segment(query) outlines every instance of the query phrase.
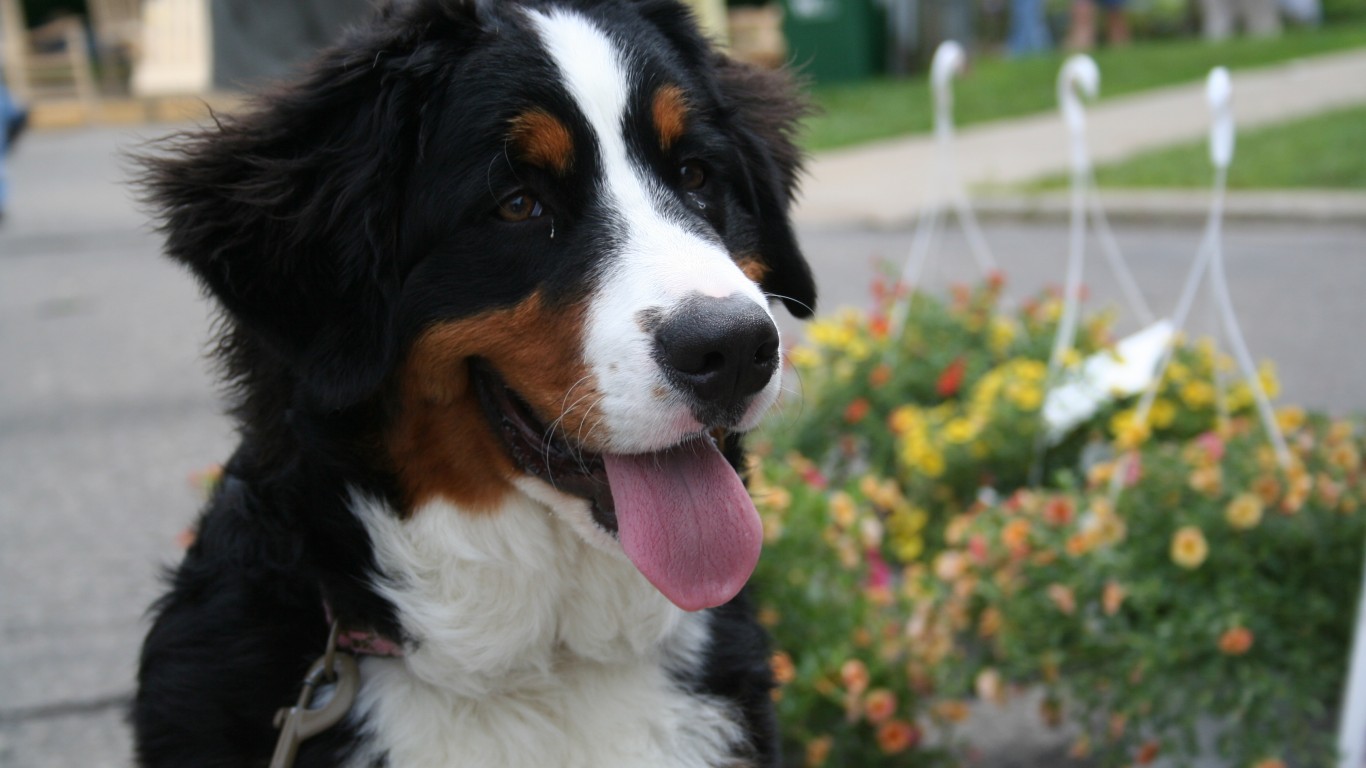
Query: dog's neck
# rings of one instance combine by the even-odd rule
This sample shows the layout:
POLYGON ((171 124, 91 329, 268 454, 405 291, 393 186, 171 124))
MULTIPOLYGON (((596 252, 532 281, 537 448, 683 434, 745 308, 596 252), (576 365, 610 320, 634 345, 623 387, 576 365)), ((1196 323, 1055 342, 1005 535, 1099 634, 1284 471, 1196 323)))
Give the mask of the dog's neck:
POLYGON ((510 495, 497 511, 469 512, 441 502, 429 503, 403 521, 376 501, 358 500, 353 507, 371 536, 379 572, 373 585, 377 593, 394 605, 406 642, 405 666, 418 678, 456 694, 473 697, 535 688, 556 678, 567 665, 618 665, 644 662, 665 668, 689 668, 706 649, 706 614, 686 614, 661 596, 623 555, 587 544, 557 513, 521 493, 510 495))

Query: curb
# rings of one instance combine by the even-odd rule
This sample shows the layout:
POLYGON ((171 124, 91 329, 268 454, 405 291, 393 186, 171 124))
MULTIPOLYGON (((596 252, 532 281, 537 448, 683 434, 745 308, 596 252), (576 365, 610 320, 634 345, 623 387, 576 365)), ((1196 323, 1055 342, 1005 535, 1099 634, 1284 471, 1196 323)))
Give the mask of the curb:
MULTIPOLYGON (((1225 220, 1239 223, 1366 226, 1366 192, 1349 192, 1334 190, 1258 190, 1230 192, 1225 201, 1225 220)), ((1122 224, 1199 226, 1207 220, 1211 199, 1209 190, 1109 190, 1100 192, 1101 204, 1109 221, 1122 224)), ((971 199, 972 208, 979 218, 986 220, 1065 224, 1071 216, 1070 194, 1065 191, 1032 194, 984 193, 971 199)), ((842 215, 836 212, 799 209, 794 219, 797 226, 816 230, 867 229, 878 231, 909 230, 917 224, 920 208, 904 209, 893 214, 842 215)))
POLYGON ((77 99, 60 99, 36 101, 29 104, 30 116, 29 127, 36 131, 63 130, 99 126, 122 126, 193 121, 201 121, 209 117, 212 112, 229 112, 240 106, 246 98, 242 95, 230 93, 212 93, 199 96, 172 96, 141 98, 103 98, 88 102, 77 99))
MULTIPOLYGON (((1366 225, 1366 192, 1347 192, 1332 190, 1259 190, 1228 192, 1225 205, 1225 220, 1250 223, 1366 225)), ((1208 190, 1115 190, 1100 192, 1100 201, 1108 220, 1137 224, 1198 224, 1207 221, 1212 196, 1208 190)), ((1070 195, 1064 192, 1029 195, 985 195, 972 202, 977 214, 984 218, 1033 221, 1066 221, 1071 215, 1070 195)))

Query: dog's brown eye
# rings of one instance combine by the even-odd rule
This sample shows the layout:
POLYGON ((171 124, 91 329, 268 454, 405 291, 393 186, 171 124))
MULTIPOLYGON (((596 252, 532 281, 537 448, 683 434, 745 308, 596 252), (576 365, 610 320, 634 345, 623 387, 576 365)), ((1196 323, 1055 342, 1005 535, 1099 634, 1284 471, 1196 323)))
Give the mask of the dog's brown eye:
POLYGON ((694 161, 689 161, 682 164, 679 169, 679 182, 683 189, 692 191, 700 189, 706 182, 706 174, 701 164, 694 161))
POLYGON ((530 195, 523 193, 519 193, 507 197, 500 203, 498 213, 503 220, 510 222, 522 222, 543 215, 544 211, 540 202, 530 195))

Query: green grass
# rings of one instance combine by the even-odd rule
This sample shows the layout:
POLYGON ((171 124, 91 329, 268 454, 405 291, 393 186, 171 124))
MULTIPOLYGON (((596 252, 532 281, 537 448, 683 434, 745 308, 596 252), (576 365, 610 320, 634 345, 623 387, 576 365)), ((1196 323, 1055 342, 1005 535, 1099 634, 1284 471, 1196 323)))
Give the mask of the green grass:
MULTIPOLYGON (((1215 45, 1196 40, 1140 42, 1126 49, 1098 51, 1095 56, 1102 73, 1101 99, 1165 85, 1202 80, 1211 68, 1220 64, 1235 69, 1262 66, 1317 54, 1366 46, 1366 22, 1335 24, 1318 30, 1296 30, 1271 40, 1237 39, 1215 45)), ((851 84, 817 86, 813 93, 816 105, 824 112, 808 121, 805 145, 815 151, 911 133, 930 131, 932 119, 929 86, 923 77, 900 80, 883 79, 851 84)), ((955 119, 961 125, 1056 109, 1055 82, 1064 54, 1016 59, 983 58, 974 61, 969 72, 955 82, 955 119)))
MULTIPOLYGON (((1229 172, 1229 187, 1235 189, 1297 188, 1366 190, 1366 105, 1244 132, 1238 136, 1234 160, 1229 172)), ((1126 161, 1097 168, 1097 182, 1103 188, 1203 188, 1211 185, 1212 173, 1206 142, 1199 141, 1139 155, 1126 161)), ((1036 189, 1053 189, 1067 187, 1068 178, 1056 175, 1031 186, 1036 189)))

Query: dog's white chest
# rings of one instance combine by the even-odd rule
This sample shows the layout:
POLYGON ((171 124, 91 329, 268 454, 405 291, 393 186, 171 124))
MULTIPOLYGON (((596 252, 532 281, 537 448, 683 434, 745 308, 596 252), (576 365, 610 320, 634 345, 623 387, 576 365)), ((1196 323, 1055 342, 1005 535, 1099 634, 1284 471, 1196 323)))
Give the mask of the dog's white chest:
POLYGON ((401 625, 413 640, 404 659, 368 658, 362 662, 363 687, 353 715, 365 742, 352 764, 366 767, 382 756, 395 768, 432 768, 449 766, 602 768, 636 766, 687 768, 728 765, 744 735, 732 708, 722 701, 690 692, 669 673, 695 670, 702 662, 710 634, 707 614, 686 614, 670 604, 620 555, 589 544, 542 504, 523 497, 492 514, 469 514, 435 503, 403 521, 364 501, 356 508, 371 535, 381 573, 375 587, 396 606, 401 625))
POLYGON ((740 737, 737 725, 720 704, 679 691, 659 670, 641 666, 618 668, 584 665, 563 670, 554 681, 519 692, 502 692, 477 699, 462 698, 426 684, 403 669, 401 660, 371 659, 364 663, 365 690, 364 722, 367 743, 353 766, 369 766, 381 755, 392 768, 430 768, 453 766, 604 768, 621 766, 695 768, 730 764, 733 743, 740 737))

